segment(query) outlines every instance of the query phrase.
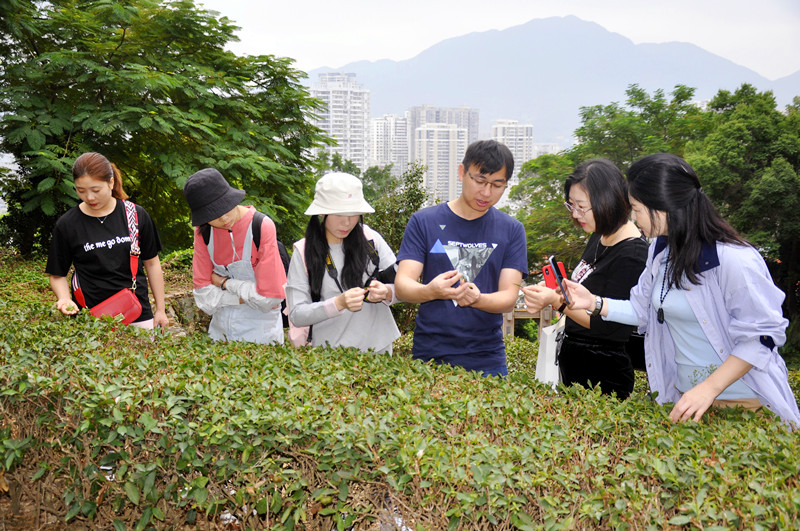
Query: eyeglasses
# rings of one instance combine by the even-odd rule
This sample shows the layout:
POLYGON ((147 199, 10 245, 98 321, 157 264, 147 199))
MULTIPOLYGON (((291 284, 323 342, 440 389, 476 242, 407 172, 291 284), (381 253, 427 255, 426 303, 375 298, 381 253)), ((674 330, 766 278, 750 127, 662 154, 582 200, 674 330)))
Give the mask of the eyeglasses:
POLYGON ((488 181, 485 177, 481 176, 476 177, 471 174, 471 172, 467 171, 467 175, 479 186, 485 188, 486 185, 489 184, 493 190, 497 191, 505 189, 508 185, 507 181, 497 182, 499 181, 488 181))
POLYGON ((592 210, 592 208, 584 209, 573 205, 568 202, 564 202, 564 205, 570 213, 578 213, 579 217, 585 217, 586 213, 592 210))

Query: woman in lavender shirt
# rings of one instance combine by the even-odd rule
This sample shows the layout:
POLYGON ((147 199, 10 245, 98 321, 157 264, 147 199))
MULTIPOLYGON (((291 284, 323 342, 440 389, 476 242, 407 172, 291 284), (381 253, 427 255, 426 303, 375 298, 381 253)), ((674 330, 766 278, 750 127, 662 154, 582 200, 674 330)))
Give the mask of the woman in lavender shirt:
POLYGON ((616 322, 638 325, 639 331, 645 333, 645 356, 650 387, 659 403, 675 403, 669 417, 674 421, 699 420, 710 407, 742 406, 754 410, 767 407, 790 425, 800 425, 800 413, 789 384, 786 365, 776 349, 785 343, 787 322, 780 309, 785 294, 776 287, 761 255, 721 217, 703 191, 695 171, 681 157, 662 153, 647 156, 635 162, 628 171, 629 191, 634 219, 646 237, 656 238, 650 247, 646 267, 630 294, 630 300, 614 300, 593 295, 580 284, 568 281, 565 288, 572 302, 571 306, 616 322))

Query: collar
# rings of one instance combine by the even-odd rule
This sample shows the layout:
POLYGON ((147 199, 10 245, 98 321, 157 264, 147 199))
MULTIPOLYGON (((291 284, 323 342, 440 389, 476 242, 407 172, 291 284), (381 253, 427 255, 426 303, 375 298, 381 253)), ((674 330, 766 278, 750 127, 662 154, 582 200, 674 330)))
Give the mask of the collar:
MULTIPOLYGON (((720 265, 716 244, 703 243, 698 258, 697 267, 697 273, 702 273, 720 265)), ((655 256, 662 252, 667 247, 667 236, 658 236, 655 242, 654 252, 653 256, 655 256)))

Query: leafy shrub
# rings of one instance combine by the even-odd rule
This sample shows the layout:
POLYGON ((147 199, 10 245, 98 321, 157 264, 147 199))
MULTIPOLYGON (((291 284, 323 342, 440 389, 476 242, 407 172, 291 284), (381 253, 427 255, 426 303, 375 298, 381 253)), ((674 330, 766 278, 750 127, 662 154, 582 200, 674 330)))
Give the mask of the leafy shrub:
POLYGON ((364 354, 348 349, 300 349, 237 343, 215 343, 200 334, 178 337, 159 335, 87 316, 63 318, 49 304, 6 304, 0 328, 0 472, 22 486, 31 507, 46 508, 71 527, 138 528, 224 527, 228 521, 243 529, 338 529, 404 525, 417 529, 652 528, 791 528, 800 517, 800 463, 796 434, 786 431, 769 412, 755 414, 738 410, 711 410, 700 423, 671 424, 664 408, 640 391, 624 402, 578 387, 551 389, 534 381, 536 344, 519 338, 508 343, 509 379, 483 378, 459 368, 422 364, 409 359, 410 336, 397 341, 394 356, 364 354))

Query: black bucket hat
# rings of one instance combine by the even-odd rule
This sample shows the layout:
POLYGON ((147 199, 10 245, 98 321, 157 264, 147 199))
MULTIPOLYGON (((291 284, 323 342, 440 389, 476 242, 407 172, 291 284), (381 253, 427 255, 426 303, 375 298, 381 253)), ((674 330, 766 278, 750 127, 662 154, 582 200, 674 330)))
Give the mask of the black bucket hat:
POLYGON ((212 168, 206 168, 197 172, 188 178, 184 186, 184 194, 191 211, 193 226, 200 226, 220 217, 241 203, 245 195, 244 191, 231 187, 219 171, 212 168))

